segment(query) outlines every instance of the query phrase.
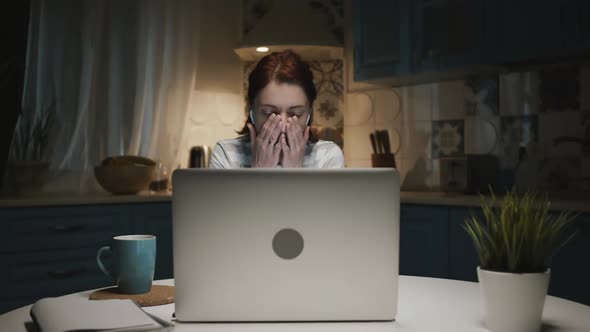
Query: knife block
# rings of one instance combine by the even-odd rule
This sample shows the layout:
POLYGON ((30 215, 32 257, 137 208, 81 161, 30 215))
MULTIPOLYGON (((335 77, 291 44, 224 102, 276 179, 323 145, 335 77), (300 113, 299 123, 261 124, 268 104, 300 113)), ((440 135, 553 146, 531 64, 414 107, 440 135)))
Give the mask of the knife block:
POLYGON ((372 167, 377 168, 381 167, 390 168, 396 168, 396 165, 395 158, 394 154, 389 153, 385 153, 383 154, 372 154, 371 157, 372 163, 372 167))

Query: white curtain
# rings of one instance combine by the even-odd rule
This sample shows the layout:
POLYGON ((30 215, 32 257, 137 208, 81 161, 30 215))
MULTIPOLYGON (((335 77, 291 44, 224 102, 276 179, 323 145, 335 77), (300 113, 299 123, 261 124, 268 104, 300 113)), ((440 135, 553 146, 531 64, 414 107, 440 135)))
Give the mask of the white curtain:
POLYGON ((23 96, 23 112, 17 124, 11 148, 10 161, 35 157, 49 161, 53 177, 44 190, 67 192, 83 192, 100 190, 94 178, 93 167, 107 156, 128 154, 144 156, 161 161, 170 168, 177 166, 180 144, 187 121, 187 110, 196 74, 199 19, 199 0, 32 0, 31 7, 25 85, 23 96), (47 118, 47 114, 53 114, 53 125, 49 128, 47 145, 40 154, 31 145, 23 144, 31 133, 30 123, 47 118))

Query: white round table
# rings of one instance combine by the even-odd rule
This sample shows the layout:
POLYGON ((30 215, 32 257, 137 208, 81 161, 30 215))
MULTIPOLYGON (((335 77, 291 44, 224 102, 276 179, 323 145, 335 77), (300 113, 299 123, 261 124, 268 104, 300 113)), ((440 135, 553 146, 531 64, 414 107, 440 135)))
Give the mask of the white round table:
MULTIPOLYGON (((478 283, 442 279, 400 276, 399 281, 398 314, 396 321, 392 322, 354 323, 271 323, 191 324, 175 322, 175 332, 202 331, 229 332, 236 331, 273 331, 331 331, 370 332, 393 331, 451 331, 455 332, 472 331, 486 331, 484 324, 483 303, 478 283)), ((543 316, 543 331, 590 331, 590 307, 555 297, 547 296, 543 316)), ((27 332, 26 326, 32 323, 29 314, 31 305, 0 315, 0 332, 27 332)), ((173 321, 174 304, 143 308, 148 312, 168 321, 173 321)), ((78 298, 85 302, 92 291, 86 291, 65 296, 78 298)), ((173 280, 160 280, 156 284, 173 285, 173 280)))

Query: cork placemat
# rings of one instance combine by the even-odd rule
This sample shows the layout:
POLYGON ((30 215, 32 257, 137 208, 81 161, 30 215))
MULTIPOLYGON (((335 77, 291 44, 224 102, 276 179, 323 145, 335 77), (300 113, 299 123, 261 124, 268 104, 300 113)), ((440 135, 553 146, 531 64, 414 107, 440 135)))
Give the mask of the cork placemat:
POLYGON ((169 304, 174 302, 174 286, 153 285, 149 293, 141 294, 127 294, 121 293, 117 286, 95 291, 89 296, 89 300, 125 299, 130 299, 142 307, 155 306, 160 305, 169 304))

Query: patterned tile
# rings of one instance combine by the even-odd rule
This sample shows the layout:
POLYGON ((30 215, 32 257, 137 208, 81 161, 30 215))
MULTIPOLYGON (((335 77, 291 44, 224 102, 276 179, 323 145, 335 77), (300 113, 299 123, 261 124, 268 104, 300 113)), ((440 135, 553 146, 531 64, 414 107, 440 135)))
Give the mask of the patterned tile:
POLYGON ((401 129, 401 148, 398 154, 400 159, 415 160, 422 158, 431 158, 432 152, 432 121, 413 121, 411 122, 403 122, 401 129))
POLYGON ((513 73, 500 75, 500 114, 503 116, 514 116, 534 114, 538 114, 540 101, 539 92, 540 80, 538 72, 517 72, 513 73))
POLYGON ((528 115, 526 116, 521 116, 501 117, 501 125, 502 141, 507 144, 511 144, 519 146, 524 144, 525 145, 531 142, 536 142, 538 139, 538 116, 534 115, 528 115))
POLYGON ((401 189, 407 191, 425 191, 438 190, 440 187, 440 161, 421 157, 415 160, 401 159, 397 161, 400 166, 400 171, 401 189))
POLYGON ((444 81, 434 85, 432 93, 433 98, 432 111, 432 120, 449 120, 462 118, 464 115, 464 98, 463 93, 464 85, 464 81, 444 81))
POLYGON ((443 157, 456 156, 460 156, 464 154, 464 120, 448 120, 446 121, 432 121, 432 158, 435 159, 443 157))
POLYGON ((335 143, 342 149, 344 148, 343 128, 328 127, 317 126, 313 126, 315 127, 312 129, 315 136, 323 140, 331 141, 335 143))
POLYGON ((565 111, 563 112, 546 112, 539 114, 539 140, 543 146, 544 154, 549 157, 580 157, 582 154, 584 130, 581 119, 581 113, 578 111, 565 111))
POLYGON ((323 93, 318 95, 314 105, 314 116, 313 123, 317 126, 328 126, 338 128, 343 128, 344 118, 343 105, 342 98, 339 97, 330 93, 323 93))
POLYGON ((492 116, 499 115, 499 104, 498 77, 488 77, 484 78, 474 77, 465 80, 464 97, 464 107, 466 116, 492 116))
POLYGON ((500 139, 499 134, 499 125, 500 117, 489 117, 491 118, 472 116, 474 117, 465 117, 465 154, 495 154, 500 139))
POLYGON ((406 121, 428 121, 432 120, 433 89, 434 84, 421 84, 423 85, 407 86, 401 88, 403 115, 406 121))
POLYGON ((576 110, 580 110, 580 90, 579 73, 580 71, 578 66, 565 67, 546 69, 540 71, 540 112, 558 112, 576 110))
POLYGON ((549 158, 540 161, 540 171, 541 177, 540 181, 542 189, 552 192, 577 191, 584 189, 584 184, 582 180, 582 162, 581 158, 572 157, 570 158, 549 158))
POLYGON ((370 141, 370 133, 375 130, 373 125, 369 124, 353 126, 347 126, 343 128, 343 141, 346 143, 342 145, 345 158, 352 160, 371 160, 372 149, 370 141))
POLYGON ((394 121, 400 118, 400 112, 401 110, 399 90, 397 89, 382 89, 384 90, 379 90, 367 92, 371 97, 374 102, 375 120, 376 123, 385 123, 394 121))
POLYGON ((501 145, 502 143, 501 166, 504 169, 513 169, 521 158, 521 147, 527 147, 538 141, 538 115, 529 115, 525 116, 501 117, 501 145))
POLYGON ((342 97, 343 93, 343 60, 327 60, 325 61, 309 61, 310 68, 312 71, 316 88, 318 94, 329 93, 342 97))

